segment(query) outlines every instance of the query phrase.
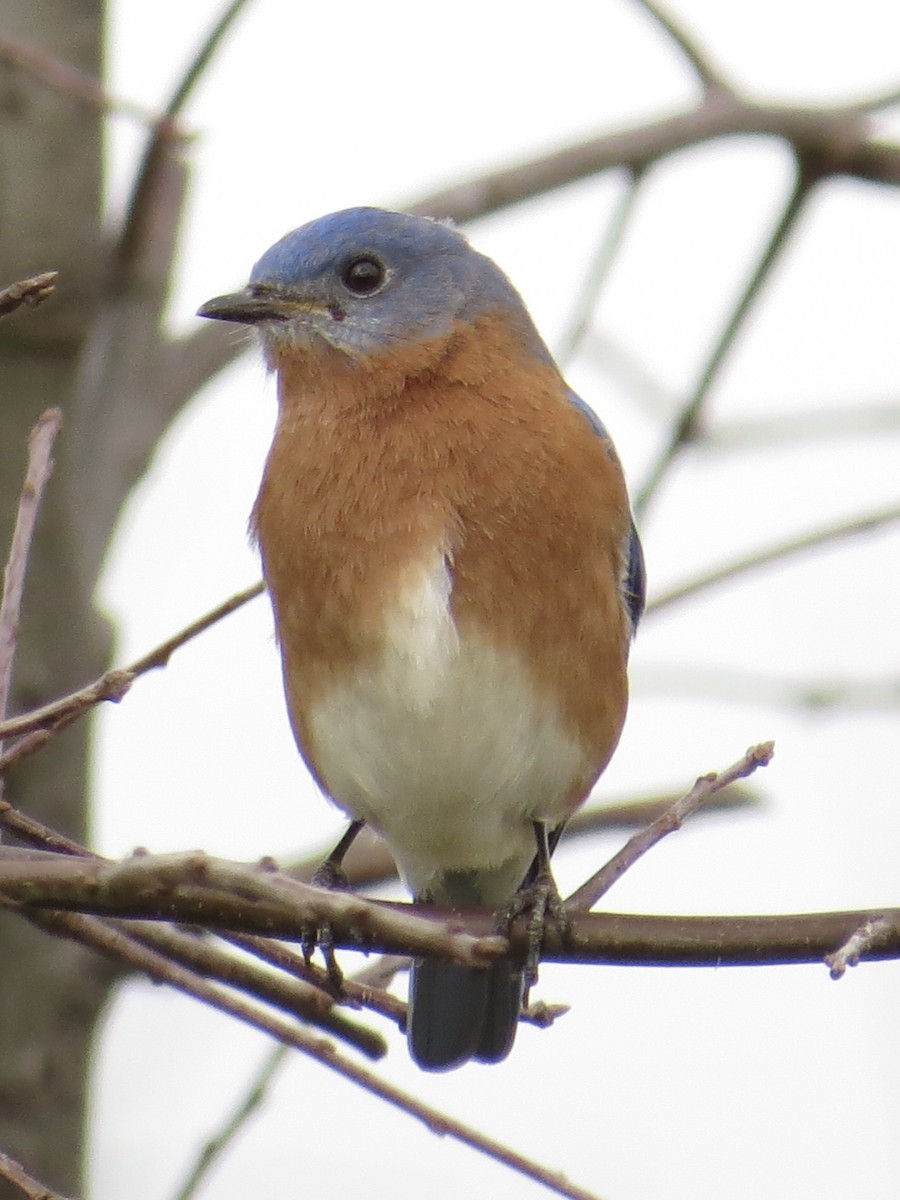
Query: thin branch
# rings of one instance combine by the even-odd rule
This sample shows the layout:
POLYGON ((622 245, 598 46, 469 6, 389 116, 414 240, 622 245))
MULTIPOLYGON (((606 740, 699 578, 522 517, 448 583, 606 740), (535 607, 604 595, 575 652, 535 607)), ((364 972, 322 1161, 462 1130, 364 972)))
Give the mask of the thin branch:
POLYGON ((166 106, 166 112, 170 119, 176 117, 182 110, 195 86, 199 83, 226 35, 238 17, 248 5, 248 0, 230 0, 208 32, 176 86, 166 106))
POLYGON ((283 1043, 268 1052, 245 1095, 217 1132, 208 1139, 200 1151, 184 1183, 177 1193, 175 1200, 189 1200, 196 1195, 201 1184, 215 1163, 236 1139, 251 1117, 266 1099, 266 1093, 275 1076, 287 1060, 289 1047, 283 1043))
POLYGON ((631 676, 635 692, 698 696, 715 700, 724 698, 733 703, 770 705, 819 713, 837 709, 861 711, 893 711, 900 707, 900 675, 874 679, 791 679, 734 669, 689 665, 646 665, 631 676))
MULTIPOLYGON (((822 962, 871 919, 885 918, 890 933, 865 953, 866 959, 900 958, 900 909, 889 906, 876 909, 758 916, 710 916, 630 914, 569 909, 569 927, 563 936, 550 922, 545 930, 541 958, 554 962, 632 965, 735 966, 822 962)), ((464 939, 472 949, 468 962, 482 962, 504 952, 523 958, 529 945, 525 920, 515 922, 508 939, 496 936, 496 912, 486 908, 450 915, 444 910, 379 901, 376 908, 393 913, 397 929, 417 930, 425 922, 435 927, 432 939, 418 936, 404 944, 408 951, 466 962, 452 939, 464 939)), ((80 904, 86 910, 100 907, 109 915, 116 909, 108 902, 97 903, 95 890, 79 862, 57 855, 59 870, 47 871, 41 856, 28 851, 0 848, 0 893, 8 893, 20 914, 36 922, 58 921, 81 914, 53 910, 32 904, 32 878, 41 894, 41 903, 80 904)), ((225 899, 221 892, 199 890, 209 903, 202 911, 196 895, 184 890, 173 892, 164 919, 197 925, 209 913, 208 927, 222 919, 230 930, 260 933, 301 941, 309 922, 309 913, 286 915, 281 897, 275 905, 249 901, 239 893, 225 899)), ((331 922, 335 947, 366 952, 403 951, 403 937, 376 935, 375 926, 354 925, 349 910, 331 922)), ((144 920, 160 918, 159 899, 148 890, 141 916, 144 920)), ((229 863, 231 879, 253 882, 245 865, 229 863)), ((132 917, 139 909, 134 897, 123 897, 118 911, 132 917)), ((86 917, 102 930, 116 930, 109 923, 86 917)))
POLYGON ((632 836, 621 850, 566 900, 566 910, 590 909, 636 861, 666 836, 680 828, 684 821, 698 809, 707 797, 732 783, 748 776, 760 767, 768 765, 774 753, 774 742, 765 742, 751 747, 741 759, 724 771, 700 777, 690 791, 644 829, 632 836))
POLYGON ((18 507, 9 555, 5 568, 0 613, 0 721, 5 716, 11 685, 24 583, 34 530, 44 490, 53 470, 52 449, 62 421, 61 409, 51 408, 43 413, 29 436, 26 474, 18 507))
POLYGON ((19 1190, 29 1200, 67 1200, 62 1195, 54 1191, 27 1173, 20 1163, 0 1151, 0 1178, 4 1179, 19 1190))
POLYGON ((701 412, 729 352, 755 300, 769 276, 802 210, 811 188, 820 176, 807 170, 803 161, 798 160, 795 182, 772 232, 745 286, 728 316, 689 397, 673 425, 671 432, 636 497, 634 505, 636 514, 643 515, 679 452, 697 437, 701 412))
MULTIPOLYGON (((386 962, 400 963, 408 960, 399 956, 381 956, 377 972, 373 970, 370 977, 364 971, 342 980, 340 991, 341 1001, 355 1006, 364 1007, 389 1019, 401 1026, 405 1025, 406 1005, 386 990, 392 976, 400 967, 388 968, 386 962)), ((222 935, 226 941, 292 976, 307 980, 317 989, 330 994, 332 984, 328 972, 312 963, 308 963, 303 956, 274 939, 244 934, 232 933, 222 935)))
POLYGON ((581 353, 587 357, 597 371, 601 371, 619 387, 626 391, 629 398, 638 406, 641 413, 655 419, 668 418, 672 409, 673 399, 668 388, 648 370, 638 354, 620 340, 595 325, 586 331, 582 342, 581 353))
MULTIPOLYGON (((264 1102, 266 1093, 276 1073, 286 1061, 288 1048, 281 1044, 266 1056, 243 1097, 217 1133, 203 1146, 176 1200, 190 1200, 215 1162, 236 1139, 250 1117, 264 1102)), ((345 998, 357 999, 390 1017, 405 1029, 406 1004, 384 991, 396 973, 408 964, 409 959, 382 955, 376 962, 366 966, 351 979, 343 979, 342 990, 345 998), (367 1002, 374 994, 393 1003, 389 1010, 367 1002)), ((228 939, 280 968, 294 972, 317 971, 324 984, 328 977, 326 972, 311 967, 301 956, 272 940, 239 935, 228 939)))
POLYGON ((54 733, 103 702, 118 703, 130 689, 134 679, 152 670, 166 666, 173 653, 205 631, 264 592, 265 585, 260 581, 229 598, 128 666, 108 671, 86 687, 22 715, 0 723, 0 738, 23 735, 32 731, 46 731, 54 733))
POLYGON ((561 366, 565 366, 578 347, 586 331, 601 291, 608 279, 622 243, 640 193, 640 185, 645 176, 643 172, 630 172, 627 183, 612 218, 604 232, 587 272, 584 282, 573 306, 568 328, 562 336, 556 357, 561 366))
POLYGON ((847 105, 848 109, 866 114, 874 113, 886 108, 892 107, 900 103, 900 85, 895 85, 872 96, 862 98, 851 102, 847 105))
POLYGON ((817 547, 873 531, 900 521, 900 506, 893 505, 847 521, 825 527, 771 546, 725 564, 656 596, 647 606, 647 613, 656 613, 688 597, 762 567, 817 547))
POLYGON ((163 159, 168 155, 176 119, 209 65, 227 32, 249 0, 231 0, 209 30, 176 85, 164 109, 164 116, 155 124, 138 171, 119 240, 117 256, 121 265, 134 261, 141 231, 148 225, 147 210, 156 206, 163 159))
POLYGON ((38 80, 46 86, 96 111, 117 114, 132 118, 145 125, 156 125, 160 116, 131 101, 111 95, 97 80, 67 63, 61 62, 33 43, 21 41, 4 34, 0 38, 0 60, 38 80))
MULTIPOLYGON (((719 137, 753 134, 784 140, 799 153, 817 158, 832 175, 845 174, 890 185, 900 185, 900 146, 871 138, 866 113, 851 106, 826 108, 754 103, 730 92, 713 89, 692 109, 570 145, 552 153, 486 174, 423 197, 398 201, 396 207, 416 214, 450 218, 463 224, 611 169, 624 169, 636 174, 671 154, 719 137)), ((166 347, 157 380, 157 394, 167 398, 167 416, 170 420, 199 386, 232 362, 244 350, 246 342, 199 325, 193 332, 166 347)))
POLYGON ((249 587, 237 593, 222 603, 144 656, 134 661, 125 671, 135 677, 155 668, 166 666, 172 654, 188 642, 265 591, 265 585, 261 580, 249 587))
POLYGON ((706 51, 702 49, 694 38, 660 5, 653 0, 636 0, 637 4, 647 13, 677 47, 692 68, 705 92, 716 91, 730 93, 734 90, 717 68, 712 63, 706 51))
POLYGON ((0 318, 14 311, 24 304, 32 308, 37 307, 53 293, 58 275, 57 271, 49 271, 21 280, 0 290, 0 318))
MULTIPOLYGON (((320 989, 322 979, 308 972, 306 976, 314 985, 313 990, 293 979, 281 979, 223 952, 219 947, 173 928, 136 921, 107 922, 93 919, 87 929, 94 939, 88 943, 93 947, 109 933, 110 939, 106 944, 110 956, 136 969, 145 970, 160 983, 167 983, 218 1008, 221 991, 209 991, 199 976, 216 980, 249 993, 268 1004, 285 1010, 325 1029, 371 1057, 381 1057, 387 1048, 381 1036, 334 1011, 334 995, 320 989)), ((33 845, 49 847, 54 853, 37 856, 44 861, 52 861, 62 854, 101 864, 104 859, 0 801, 0 823, 33 845)), ((28 861, 30 851, 7 847, 0 852, 8 860, 28 861)), ((62 926, 66 936, 79 937, 79 927, 62 926)), ((29 919, 34 915, 19 909, 29 919)), ((61 920, 68 914, 58 913, 61 920)))
MULTIPOLYGON (((480 1132, 426 1104, 384 1080, 366 1068, 342 1056, 329 1041, 265 1013, 222 989, 198 980, 189 972, 183 972, 184 990, 286 1044, 301 1051, 324 1066, 422 1122, 435 1133, 451 1137, 572 1200, 598 1200, 594 1195, 570 1183, 563 1177, 480 1132)), ((102 953, 125 959, 152 976, 162 965, 166 965, 163 981, 173 984, 173 976, 182 976, 182 971, 171 964, 157 963, 152 951, 140 952, 129 938, 120 938, 110 925, 80 914, 29 911, 28 919, 52 932, 89 944, 102 953)))
POLYGON ((774 445, 809 442, 834 438, 861 437, 884 432, 900 433, 900 403, 871 401, 826 408, 820 405, 813 409, 774 414, 770 417, 722 422, 705 432, 697 448, 711 452, 744 452, 770 448, 774 445))
POLYGON ((640 170, 673 153, 719 137, 753 134, 784 140, 800 155, 819 158, 832 174, 845 174, 896 186, 900 183, 900 146, 870 137, 866 115, 844 106, 812 107, 756 103, 734 95, 715 92, 691 109, 571 145, 547 155, 483 175, 401 206, 420 215, 447 217, 465 223, 612 168, 640 170))
MULTIPOLYGON (((255 963, 225 952, 208 939, 156 928, 138 921, 122 922, 120 928, 133 942, 165 955, 166 959, 202 978, 213 979, 237 991, 244 992, 283 1012, 296 1017, 347 1043, 371 1059, 376 1060, 387 1054, 387 1044, 381 1034, 353 1020, 337 1006, 335 998, 318 983, 313 985, 288 975, 265 971, 255 963), (171 935, 160 939, 159 934, 171 935)), ((161 975, 159 982, 170 982, 167 975, 161 975)), ((181 976, 175 985, 184 990, 181 976)), ((228 940, 238 944, 237 938, 228 940)))
POLYGON ((329 926, 334 932, 336 945, 348 940, 351 946, 442 957, 469 966, 482 966, 505 953, 508 947, 503 936, 477 937, 459 931, 456 920, 436 922, 406 906, 372 901, 348 892, 332 891, 304 884, 278 872, 270 861, 252 865, 235 863, 194 852, 160 855, 140 854, 118 862, 29 851, 10 852, 0 847, 0 892, 33 908, 69 909, 118 917, 156 917, 221 929, 303 938, 312 930, 329 926))

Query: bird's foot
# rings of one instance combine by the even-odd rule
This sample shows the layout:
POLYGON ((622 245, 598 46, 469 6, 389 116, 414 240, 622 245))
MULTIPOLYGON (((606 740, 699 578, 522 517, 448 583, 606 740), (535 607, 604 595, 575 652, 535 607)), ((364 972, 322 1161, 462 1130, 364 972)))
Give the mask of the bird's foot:
MULTIPOLYGON (((342 994, 343 974, 336 960, 332 926, 326 922, 318 926, 304 928, 301 937, 301 948, 306 963, 309 967, 314 953, 318 948, 324 960, 329 987, 338 996, 342 994)), ((349 881, 342 865, 344 855, 363 826, 363 821, 357 820, 352 822, 338 844, 312 875, 311 884, 330 891, 349 890, 349 881)))
POLYGON ((540 872, 531 880, 523 885, 499 917, 498 924, 501 930, 508 934, 511 925, 518 918, 527 914, 528 918, 526 929, 527 949, 524 967, 524 998, 523 1003, 527 1004, 529 990, 537 983, 539 966, 546 925, 550 921, 564 939, 569 926, 569 920, 552 873, 548 870, 540 872))

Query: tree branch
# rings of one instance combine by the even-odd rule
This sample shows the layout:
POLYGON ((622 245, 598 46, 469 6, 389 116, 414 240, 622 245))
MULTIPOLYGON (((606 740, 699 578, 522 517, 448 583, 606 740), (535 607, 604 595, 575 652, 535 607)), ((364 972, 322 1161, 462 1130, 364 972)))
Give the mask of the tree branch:
POLYGON ((676 46, 693 71, 705 92, 716 91, 726 93, 733 93, 734 89, 712 63, 708 55, 691 35, 660 5, 653 0, 635 0, 639 7, 644 10, 676 46))
MULTIPOLYGON (((11 686, 25 576, 38 513, 45 488, 53 469, 52 449, 62 421, 61 409, 51 408, 43 413, 29 436, 27 468, 16 517, 9 554, 4 573, 2 596, 0 600, 0 722, 5 715, 11 686)), ((2 751, 2 735, 0 735, 0 751, 2 751)))
POLYGON ((707 589, 762 567, 817 547, 882 528, 900 520, 900 506, 893 505, 847 521, 828 526, 762 549, 751 554, 724 564, 704 574, 657 595, 647 606, 646 614, 654 613, 707 589))
MULTIPOLYGON (((264 592, 266 586, 260 581, 229 598, 128 666, 108 671, 84 688, 15 718, 0 722, 0 739, 11 736, 19 736, 36 731, 51 735, 64 728, 99 704, 107 701, 118 703, 129 690, 135 678, 155 669, 165 667, 174 652, 218 622, 264 592)), ((31 754, 46 743, 46 738, 34 742, 27 748, 31 754)), ((0 771, 9 764, 0 756, 0 771)))
POLYGON ((29 1200, 67 1200, 65 1198, 28 1174, 21 1164, 4 1153, 0 1152, 0 1176, 14 1186, 29 1200))
POLYGON ((678 800, 650 824, 632 836, 623 848, 584 884, 566 900, 566 911, 592 908, 627 870, 664 837, 678 829, 689 816, 693 815, 710 795, 751 774, 760 767, 768 765, 774 752, 774 742, 766 742, 751 747, 739 761, 720 773, 711 773, 699 778, 690 792, 678 800))
MULTIPOLYGON (((529 945, 524 921, 515 922, 508 940, 495 934, 496 914, 488 910, 471 910, 448 917, 447 911, 326 892, 248 865, 208 859, 198 853, 138 857, 110 864, 8 848, 0 850, 0 891, 16 901, 30 918, 43 920, 53 908, 147 920, 160 919, 301 941, 312 924, 329 923, 336 948, 434 956, 481 966, 505 953, 523 957, 529 945)), ((870 919, 883 918, 889 933, 865 954, 872 958, 900 958, 900 907, 871 910, 767 916, 661 916, 573 911, 569 930, 563 935, 548 924, 541 955, 551 962, 700 966, 735 966, 821 962, 870 919)))
POLYGON ((671 432, 634 501, 635 513, 639 516, 643 514, 679 452, 697 436, 701 412, 723 364, 756 298, 764 285, 800 214, 811 188, 819 177, 818 173, 807 170, 803 160, 798 159, 795 183, 772 232, 744 288, 727 318, 695 385, 694 390, 673 425, 671 432))

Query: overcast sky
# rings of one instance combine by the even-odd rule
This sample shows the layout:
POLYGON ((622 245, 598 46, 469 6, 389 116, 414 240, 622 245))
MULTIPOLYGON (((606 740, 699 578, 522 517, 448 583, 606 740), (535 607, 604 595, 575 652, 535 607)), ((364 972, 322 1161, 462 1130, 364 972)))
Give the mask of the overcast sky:
MULTIPOLYGON (((539 996, 573 1008, 550 1032, 524 1028, 508 1063, 432 1077, 417 1073, 395 1031, 383 1074, 612 1200, 895 1198, 899 1173, 896 1011, 900 964, 866 964, 835 985, 823 967, 704 971, 545 967, 539 996)), ((655 27, 628 1, 430 5, 396 0, 328 6, 257 0, 238 24, 187 113, 194 176, 170 321, 183 329, 204 300, 242 283, 256 257, 286 230, 324 212, 362 202, 398 206, 443 184, 687 104, 696 93, 689 73, 655 27)), ((804 714, 758 702, 730 703, 697 685, 709 670, 750 672, 773 680, 897 677, 900 537, 894 532, 867 537, 716 591, 647 622, 633 652, 634 699, 624 741, 595 798, 690 785, 698 774, 729 765, 752 743, 774 737, 777 758, 756 784, 766 799, 761 812, 702 819, 651 853, 607 898, 620 911, 711 913, 804 911, 897 904, 897 710, 804 714)), ((286 723, 268 605, 262 599, 186 649, 98 722, 96 841, 103 853, 195 848, 239 859, 306 852, 332 841, 342 822, 305 776, 286 723)), ((566 374, 611 428, 634 488, 639 485, 787 193, 791 162, 777 145, 736 140, 677 155, 652 173, 593 324, 607 357, 580 355, 566 374), (636 395, 612 364, 623 351, 656 383, 636 395)), ((844 181, 816 197, 713 393, 709 419, 722 436, 748 420, 897 401, 900 193, 844 181)), ((120 627, 119 662, 142 652, 259 575, 244 533, 274 419, 273 387, 251 354, 205 389, 172 430, 124 516, 100 597, 120 627)), ((164 990, 133 982, 111 1008, 99 1053, 91 1159, 93 1200, 169 1200, 201 1143, 239 1098, 267 1050, 261 1038, 164 990)), ((269 1101, 201 1194, 219 1200, 273 1194, 526 1198, 548 1193, 353 1090, 319 1066, 296 1056, 272 1088, 269 1101)), ((894 432, 689 454, 674 470, 643 525, 652 596, 714 564, 791 534, 898 500, 898 438, 894 432)), ((762 98, 808 102, 857 98, 898 84, 896 0, 844 4, 807 0, 677 0, 676 9, 741 85, 762 98)), ((497 259, 520 289, 552 349, 560 346, 575 294, 624 184, 609 174, 473 225, 472 241, 497 259)), ((108 55, 112 90, 156 108, 220 6, 218 2, 113 2, 108 55)), ((109 208, 119 210, 140 143, 127 123, 110 126, 109 208)), ((576 887, 620 842, 608 839, 558 855, 562 891, 576 887)))

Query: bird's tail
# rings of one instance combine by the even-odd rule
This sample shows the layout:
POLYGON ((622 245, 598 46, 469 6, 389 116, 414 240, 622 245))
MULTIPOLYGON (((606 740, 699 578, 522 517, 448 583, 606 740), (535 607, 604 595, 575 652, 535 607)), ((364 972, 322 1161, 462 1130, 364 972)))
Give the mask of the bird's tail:
POLYGON ((409 1012, 407 1026, 408 1045, 412 1058, 424 1070, 437 1071, 453 1069, 472 1059, 488 1063, 498 1062, 506 1057, 513 1044, 521 1007, 524 980, 521 967, 505 961, 480 969, 434 960, 417 960, 411 970, 409 1012))

